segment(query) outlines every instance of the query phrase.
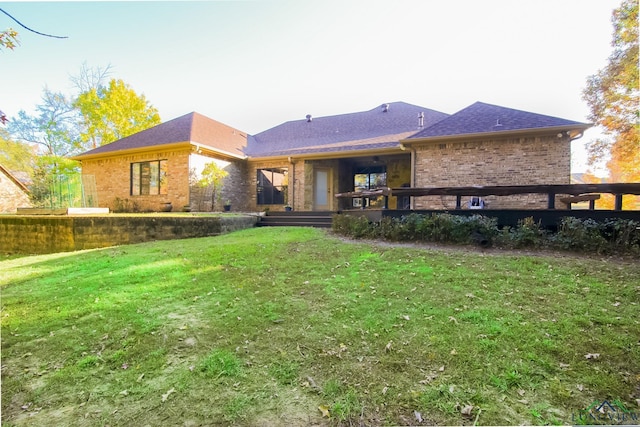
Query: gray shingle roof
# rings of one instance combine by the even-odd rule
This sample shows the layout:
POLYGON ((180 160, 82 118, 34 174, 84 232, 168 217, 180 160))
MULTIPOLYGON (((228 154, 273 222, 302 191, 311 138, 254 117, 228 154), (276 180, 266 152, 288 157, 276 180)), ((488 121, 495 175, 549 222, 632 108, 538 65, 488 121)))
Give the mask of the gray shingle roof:
POLYGON ((476 102, 460 111, 428 127, 412 136, 407 140, 463 135, 487 133, 504 132, 531 129, 556 128, 562 127, 573 128, 587 128, 591 125, 574 121, 503 107, 480 102, 476 102))
POLYGON ((418 119, 420 113, 424 114, 423 128, 447 118, 448 114, 402 102, 389 103, 386 113, 382 106, 363 112, 313 118, 310 122, 306 119, 290 121, 255 135, 249 139, 246 154, 252 157, 263 157, 279 155, 291 155, 307 153, 321 153, 371 149, 398 146, 400 140, 420 130, 418 119))
POLYGON ((132 149, 149 148, 169 144, 185 142, 197 143, 217 151, 221 151, 239 157, 244 157, 244 153, 247 137, 245 133, 195 112, 192 112, 121 139, 86 152, 81 154, 76 158, 132 149))

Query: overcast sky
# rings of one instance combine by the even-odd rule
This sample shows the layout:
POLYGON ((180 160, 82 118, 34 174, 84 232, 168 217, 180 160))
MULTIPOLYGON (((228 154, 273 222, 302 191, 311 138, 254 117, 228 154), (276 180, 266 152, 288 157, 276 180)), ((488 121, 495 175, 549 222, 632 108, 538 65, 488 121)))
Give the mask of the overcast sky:
MULTIPOLYGON (((387 102, 402 101, 451 114, 477 101, 585 122, 589 111, 581 96, 587 77, 604 66, 611 51, 611 14, 621 1, 617 0, 256 0, 252 1, 136 2, 2 2, 0 7, 28 27, 43 33, 69 37, 65 39, 48 38, 25 30, 5 15, 0 13, 0 29, 13 28, 19 31, 20 45, 13 51, 0 51, 0 108, 11 118, 21 109, 32 113, 46 84, 51 90, 72 93, 69 75, 77 75, 84 61, 90 66, 113 66, 111 77, 122 79, 159 110, 162 122, 195 111, 252 134, 291 120, 368 110, 387 102)), ((574 172, 585 171, 583 144, 597 136, 597 131, 588 131, 583 139, 574 142, 574 172)))

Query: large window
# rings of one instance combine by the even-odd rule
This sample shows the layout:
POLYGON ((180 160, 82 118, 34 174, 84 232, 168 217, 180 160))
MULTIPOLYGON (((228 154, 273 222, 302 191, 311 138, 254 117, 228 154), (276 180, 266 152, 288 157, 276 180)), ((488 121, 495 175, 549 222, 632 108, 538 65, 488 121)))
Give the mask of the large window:
POLYGON ((158 161, 140 162, 131 164, 131 195, 162 195, 167 194, 167 160, 160 160, 158 161))
MULTIPOLYGON (((383 166, 374 166, 368 167, 356 168, 354 175, 354 192, 372 190, 387 186, 387 179, 386 168, 383 166)), ((382 207, 384 204, 384 198, 380 195, 379 197, 353 198, 353 207, 382 207)))
POLYGON ((288 177, 288 172, 287 168, 269 168, 265 169, 257 169, 257 205, 276 204, 283 205, 287 203, 288 177))
POLYGON ((384 166, 377 167, 369 167, 356 169, 354 176, 354 191, 370 190, 386 186, 386 171, 384 166))

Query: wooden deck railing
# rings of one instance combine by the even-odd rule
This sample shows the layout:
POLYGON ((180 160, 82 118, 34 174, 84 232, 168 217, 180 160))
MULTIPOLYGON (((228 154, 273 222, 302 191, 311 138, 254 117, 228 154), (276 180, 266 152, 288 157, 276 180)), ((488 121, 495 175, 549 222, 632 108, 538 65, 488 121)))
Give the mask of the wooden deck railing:
POLYGON ((555 209, 555 203, 556 195, 568 195, 564 202, 568 204, 580 201, 590 201, 590 208, 594 209, 594 202, 601 193, 611 194, 615 195, 615 210, 622 210, 623 195, 640 195, 640 182, 638 183, 577 184, 557 185, 527 185, 505 186, 478 186, 456 187, 420 187, 382 188, 359 192, 350 192, 335 194, 336 198, 351 198, 384 197, 384 209, 388 208, 388 197, 393 196, 399 197, 408 196, 414 197, 444 195, 456 196, 456 209, 461 209, 461 197, 466 196, 475 196, 482 197, 491 195, 498 196, 504 196, 522 194, 548 194, 548 209, 555 209))

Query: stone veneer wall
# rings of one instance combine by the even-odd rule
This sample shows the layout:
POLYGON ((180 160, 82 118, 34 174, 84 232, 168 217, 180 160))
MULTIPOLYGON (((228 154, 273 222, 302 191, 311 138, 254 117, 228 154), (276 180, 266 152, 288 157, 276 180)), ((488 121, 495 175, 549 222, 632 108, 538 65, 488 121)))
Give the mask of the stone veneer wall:
MULTIPOLYGON (((517 185, 555 184, 570 184, 570 140, 567 136, 560 138, 555 134, 539 137, 530 137, 439 143, 432 143, 416 146, 415 187, 435 187, 517 185)), ((485 198, 488 208, 497 209, 547 209, 547 194, 532 194, 515 196, 489 196, 485 198)), ((455 196, 431 196, 429 197, 415 197, 413 209, 455 209, 455 196)), ((463 198, 463 205, 470 198, 463 198)))
POLYGON ((16 213, 18 207, 31 207, 32 205, 28 195, 13 181, 3 173, 0 173, 0 213, 16 213))
POLYGON ((145 242, 148 241, 177 239, 212 236, 255 226, 259 217, 250 215, 240 216, 141 216, 137 217, 112 215, 106 216, 8 216, 0 216, 0 253, 12 253, 37 254, 63 252, 145 242))
POLYGON ((141 211, 160 211, 163 202, 171 202, 175 211, 179 211, 184 206, 189 204, 189 162, 190 148, 176 151, 162 151, 148 152, 123 156, 117 156, 96 160, 82 160, 82 174, 95 176, 98 199, 98 206, 105 207, 115 210, 117 204, 116 199, 134 204, 141 211), (167 160, 167 187, 168 195, 149 195, 131 196, 130 191, 130 166, 132 162, 167 160))
POLYGON ((299 198, 298 194, 295 194, 295 201, 293 197, 294 193, 292 176, 297 175, 301 163, 294 164, 290 163, 286 160, 275 160, 271 161, 264 161, 250 162, 247 168, 248 172, 248 177, 246 189, 246 193, 248 197, 248 209, 252 211, 263 211, 267 210, 274 211, 284 211, 284 205, 257 205, 257 173, 258 169, 273 168, 287 168, 289 180, 288 191, 288 199, 290 204, 293 202, 292 206, 296 209, 300 210, 298 202, 299 198), (292 170, 295 168, 295 172, 292 170))

